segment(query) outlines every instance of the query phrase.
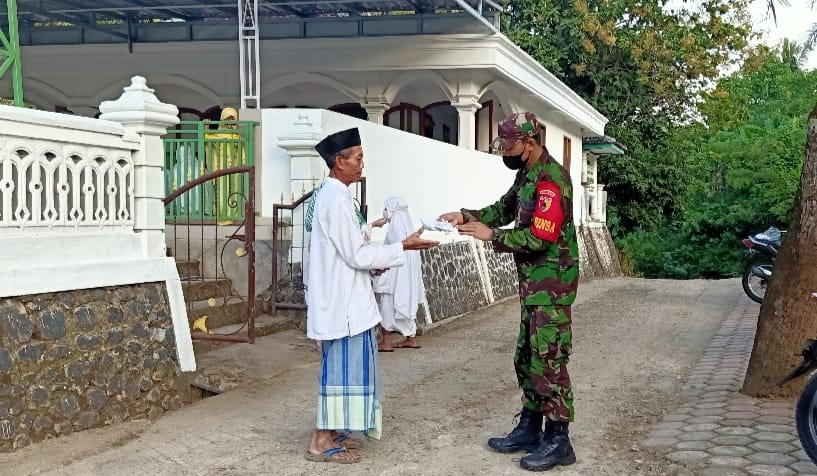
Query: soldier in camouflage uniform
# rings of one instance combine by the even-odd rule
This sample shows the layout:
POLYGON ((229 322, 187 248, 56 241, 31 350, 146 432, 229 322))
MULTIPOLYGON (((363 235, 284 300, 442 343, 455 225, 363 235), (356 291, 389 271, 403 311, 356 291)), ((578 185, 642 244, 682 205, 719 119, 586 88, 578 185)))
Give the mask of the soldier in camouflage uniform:
POLYGON ((568 423, 574 419, 573 394, 567 366, 572 344, 571 321, 571 306, 575 299, 579 277, 577 237, 573 222, 572 185, 568 172, 538 142, 539 125, 533 113, 513 114, 501 122, 493 147, 502 153, 506 166, 518 171, 511 189, 494 204, 479 210, 466 210, 446 214, 440 217, 456 225, 461 233, 492 243, 496 251, 513 253, 518 272, 521 307, 521 322, 514 362, 524 402, 518 426, 507 437, 489 439, 488 446, 499 452, 507 453, 525 450, 531 454, 521 459, 520 464, 525 469, 540 471, 575 462, 575 455, 568 436, 568 423), (498 229, 515 221, 514 229, 498 229))

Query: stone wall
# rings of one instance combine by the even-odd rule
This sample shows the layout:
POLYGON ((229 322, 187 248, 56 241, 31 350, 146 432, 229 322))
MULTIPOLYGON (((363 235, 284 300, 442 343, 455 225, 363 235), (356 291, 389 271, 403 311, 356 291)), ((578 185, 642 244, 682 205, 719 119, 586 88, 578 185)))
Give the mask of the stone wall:
POLYGON ((518 279, 515 262, 511 253, 498 253, 493 250, 493 246, 490 243, 480 242, 478 244, 484 248, 484 252, 488 274, 494 300, 500 300, 518 295, 518 279))
POLYGON ((43 439, 135 418, 155 418, 167 411, 180 408, 189 397, 189 387, 179 368, 172 324, 164 282, 32 295, 0 300, 0 452, 9 451, 43 439))
POLYGON ((580 277, 585 278, 613 277, 622 275, 618 254, 610 233, 606 226, 583 226, 577 227, 578 240, 580 251, 580 277))
POLYGON ((481 280, 479 265, 474 252, 471 243, 463 241, 450 243, 428 250, 422 251, 422 270, 431 321, 435 323, 445 319, 475 310, 488 304, 488 300, 481 280))

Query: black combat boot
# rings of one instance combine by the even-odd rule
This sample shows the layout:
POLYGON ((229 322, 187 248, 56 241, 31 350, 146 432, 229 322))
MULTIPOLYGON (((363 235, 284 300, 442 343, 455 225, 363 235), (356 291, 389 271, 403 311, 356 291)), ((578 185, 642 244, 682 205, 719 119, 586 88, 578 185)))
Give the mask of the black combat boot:
POLYGON ((567 466, 575 463, 576 459, 574 451, 569 439, 568 432, 568 423, 562 422, 547 421, 545 431, 542 435, 539 446, 530 455, 523 457, 520 461, 520 466, 526 470, 535 471, 545 471, 557 466, 567 466))
POLYGON ((535 450, 539 445, 543 419, 543 413, 527 409, 523 409, 521 413, 518 425, 505 437, 490 438, 487 445, 494 450, 501 453, 511 453, 523 450, 529 452, 535 450))

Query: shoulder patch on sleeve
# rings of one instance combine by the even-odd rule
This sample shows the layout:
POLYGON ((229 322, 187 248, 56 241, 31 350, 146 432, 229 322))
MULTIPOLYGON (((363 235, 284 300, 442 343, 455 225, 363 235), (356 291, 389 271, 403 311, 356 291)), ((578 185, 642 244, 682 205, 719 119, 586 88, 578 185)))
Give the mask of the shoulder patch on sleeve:
POLYGON ((536 205, 531 223, 531 233, 538 238, 550 242, 557 242, 562 224, 564 219, 564 211, 561 204, 561 191, 559 186, 553 181, 542 181, 537 184, 536 193, 536 205))

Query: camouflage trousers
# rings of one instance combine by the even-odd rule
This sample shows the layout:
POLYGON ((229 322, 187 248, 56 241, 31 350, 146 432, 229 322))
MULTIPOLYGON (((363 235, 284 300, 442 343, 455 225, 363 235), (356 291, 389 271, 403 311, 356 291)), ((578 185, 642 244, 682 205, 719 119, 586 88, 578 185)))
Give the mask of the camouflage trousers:
POLYGON ((522 305, 521 322, 514 362, 519 384, 523 394, 524 407, 531 410, 541 411, 546 419, 567 422, 574 421, 573 393, 567 366, 572 347, 571 310, 570 306, 544 306, 522 305))

